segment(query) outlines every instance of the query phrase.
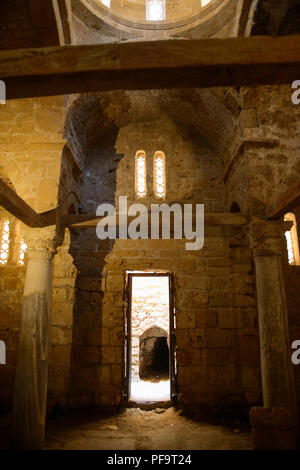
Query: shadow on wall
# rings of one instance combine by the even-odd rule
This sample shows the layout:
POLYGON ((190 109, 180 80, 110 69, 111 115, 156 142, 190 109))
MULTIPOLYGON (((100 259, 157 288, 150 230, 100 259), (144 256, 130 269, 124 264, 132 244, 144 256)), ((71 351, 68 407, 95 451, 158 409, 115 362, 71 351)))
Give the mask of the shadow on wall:
MULTIPOLYGON (((112 370, 114 366, 105 365, 110 361, 120 369, 122 365, 122 356, 115 358, 115 348, 111 347, 113 331, 113 327, 123 327, 123 315, 117 316, 114 310, 109 312, 104 310, 104 293, 106 256, 113 251, 114 240, 98 240, 96 233, 96 227, 81 229, 79 234, 74 234, 74 247, 72 236, 70 249, 74 257, 74 262, 78 272, 77 276, 74 303, 74 322, 72 342, 70 387, 69 392, 69 406, 85 406, 101 404, 105 407, 105 397, 111 395, 115 397, 116 393, 121 399, 122 382, 112 383, 112 370), (110 390, 115 387, 118 389, 110 390)), ((81 187, 82 213, 96 213, 97 206, 102 203, 114 203, 116 190, 116 170, 122 155, 118 155, 115 150, 115 144, 118 133, 118 128, 114 127, 103 138, 100 148, 87 157, 84 169, 84 176, 81 187)), ((112 293, 112 302, 119 314, 123 308, 123 293, 112 293)))

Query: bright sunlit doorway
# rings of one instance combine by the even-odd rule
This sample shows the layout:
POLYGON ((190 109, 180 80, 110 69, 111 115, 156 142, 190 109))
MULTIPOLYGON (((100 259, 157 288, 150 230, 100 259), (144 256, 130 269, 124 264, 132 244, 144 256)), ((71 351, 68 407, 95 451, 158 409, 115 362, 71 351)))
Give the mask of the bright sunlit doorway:
POLYGON ((126 343, 124 373, 125 377, 124 396, 127 401, 138 403, 167 402, 174 399, 176 395, 175 325, 175 319, 173 301, 172 275, 167 273, 127 273, 127 281, 126 296, 127 300, 126 311, 126 329, 125 333, 126 343))

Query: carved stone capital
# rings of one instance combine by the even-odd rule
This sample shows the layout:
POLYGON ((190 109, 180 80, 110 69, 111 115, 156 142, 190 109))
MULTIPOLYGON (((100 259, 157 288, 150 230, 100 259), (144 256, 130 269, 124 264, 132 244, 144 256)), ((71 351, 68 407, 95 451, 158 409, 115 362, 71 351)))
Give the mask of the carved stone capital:
POLYGON ((35 259, 52 260, 52 259, 56 253, 57 249, 61 242, 61 238, 57 236, 56 227, 52 226, 44 229, 31 229, 27 230, 24 234, 24 240, 27 245, 27 255, 28 259, 35 259))
POLYGON ((253 218, 251 222, 246 229, 248 235, 250 240, 250 246, 253 252, 254 257, 273 256, 281 256, 283 252, 284 240, 284 233, 286 229, 284 222, 265 220, 257 218, 253 218))

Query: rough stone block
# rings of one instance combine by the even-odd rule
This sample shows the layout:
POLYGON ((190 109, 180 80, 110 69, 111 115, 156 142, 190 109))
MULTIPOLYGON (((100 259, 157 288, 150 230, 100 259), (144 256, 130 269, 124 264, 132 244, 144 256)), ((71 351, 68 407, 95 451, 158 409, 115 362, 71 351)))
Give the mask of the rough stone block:
POLYGON ((196 323, 197 328, 205 328, 209 327, 212 328, 216 327, 217 323, 217 311, 213 309, 195 309, 196 323))
POLYGON ((184 300, 184 305, 187 307, 208 307, 208 295, 206 291, 194 290, 187 290, 185 291, 184 300))
POLYGON ((215 291, 213 292, 209 292, 209 306, 212 307, 228 307, 229 303, 228 298, 228 292, 226 291, 218 291, 220 292, 215 291))
POLYGON ((217 328, 208 328, 207 331, 207 336, 206 340, 208 349, 209 348, 230 348, 232 343, 231 332, 230 330, 224 330, 217 328))
POLYGON ((177 377, 179 386, 180 385, 187 385, 191 384, 200 383, 206 376, 206 368, 202 366, 195 366, 191 367, 180 367, 178 370, 178 377, 177 377))
POLYGON ((178 330, 182 329, 191 328, 195 328, 196 326, 196 322, 195 313, 193 309, 177 309, 176 314, 176 327, 178 330))
POLYGON ((115 276, 109 275, 106 282, 106 289, 109 291, 119 292, 123 292, 124 288, 124 280, 123 276, 115 276))
POLYGON ((203 329, 192 329, 194 330, 189 330, 188 334, 189 336, 189 341, 190 347, 197 349, 198 348, 202 348, 206 346, 207 337, 206 335, 206 331, 203 329))
POLYGON ((231 364, 224 364, 220 366, 215 365, 211 365, 208 369, 208 379, 210 384, 213 385, 227 386, 235 383, 235 373, 234 366, 231 364))

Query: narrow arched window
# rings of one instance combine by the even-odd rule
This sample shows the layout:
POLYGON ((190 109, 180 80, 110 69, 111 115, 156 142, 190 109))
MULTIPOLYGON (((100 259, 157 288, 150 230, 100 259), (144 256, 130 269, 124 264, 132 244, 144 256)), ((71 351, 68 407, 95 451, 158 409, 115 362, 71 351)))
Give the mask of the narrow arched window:
POLYGON ((147 184, 146 180, 147 176, 146 161, 146 153, 141 150, 136 153, 135 160, 135 188, 136 196, 140 198, 145 197, 147 194, 147 184))
POLYGON ((159 151, 155 153, 154 158, 153 164, 154 178, 153 176, 154 182, 154 191, 155 197, 160 198, 164 198, 166 195, 166 183, 165 160, 165 155, 163 152, 159 151))
POLYGON ((0 224, 0 265, 4 265, 7 264, 9 256, 10 234, 10 223, 8 219, 2 219, 1 223, 0 224))
POLYGON ((298 265, 300 264, 299 253, 299 249, 297 229, 297 224, 295 215, 292 213, 289 213, 285 214, 284 219, 286 221, 292 222, 293 224, 290 230, 285 233, 285 235, 287 243, 287 247, 289 264, 294 265, 298 265))
POLYGON ((22 266, 24 265, 25 256, 27 248, 27 245, 22 237, 20 223, 15 224, 14 239, 14 262, 19 265, 22 266))
POLYGON ((23 237, 20 242, 18 253, 18 264, 20 265, 24 265, 24 261, 27 248, 27 244, 25 243, 23 237))

